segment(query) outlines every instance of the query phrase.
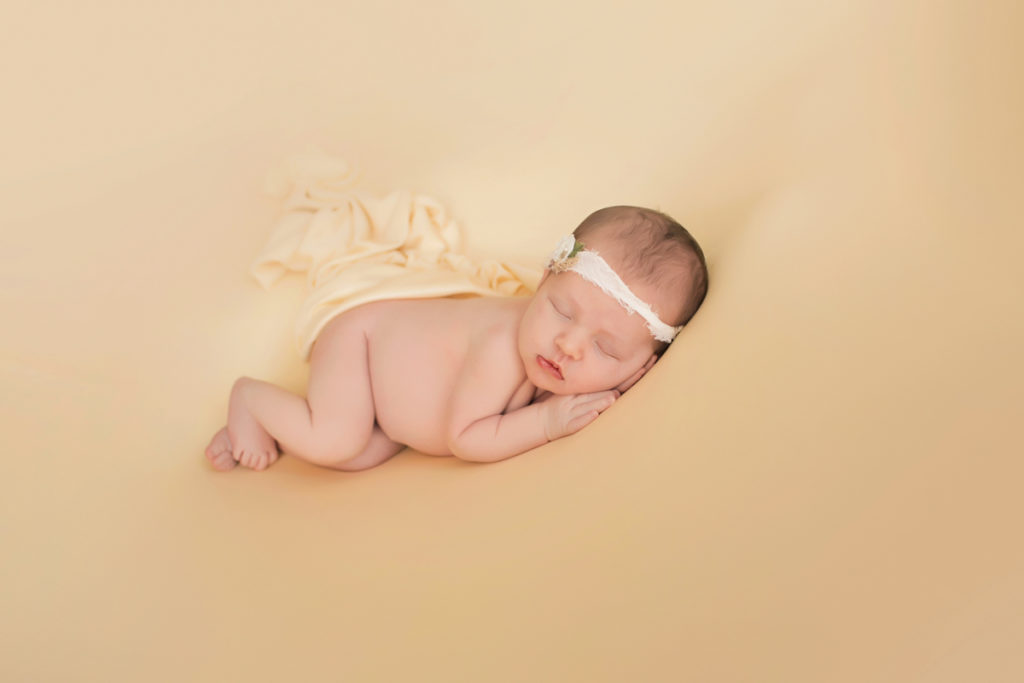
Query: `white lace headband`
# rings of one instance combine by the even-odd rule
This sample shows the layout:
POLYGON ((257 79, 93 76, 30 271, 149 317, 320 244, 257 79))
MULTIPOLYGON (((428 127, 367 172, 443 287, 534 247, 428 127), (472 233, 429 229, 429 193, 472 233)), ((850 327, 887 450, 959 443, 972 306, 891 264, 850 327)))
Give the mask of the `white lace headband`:
POLYGON ((574 272, 601 289, 631 313, 637 313, 644 319, 653 337, 658 341, 671 342, 682 328, 668 325, 659 318, 648 304, 635 295, 615 272, 597 252, 586 250, 582 242, 577 241, 573 235, 568 235, 560 240, 547 265, 548 269, 555 273, 570 271, 574 272))

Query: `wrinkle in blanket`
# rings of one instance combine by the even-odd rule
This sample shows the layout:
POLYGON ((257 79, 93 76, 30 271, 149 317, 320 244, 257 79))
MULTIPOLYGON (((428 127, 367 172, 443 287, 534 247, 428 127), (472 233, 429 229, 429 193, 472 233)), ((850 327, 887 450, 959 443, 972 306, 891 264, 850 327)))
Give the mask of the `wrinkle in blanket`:
POLYGON ((251 267, 251 274, 266 289, 290 272, 305 273, 311 290, 301 307, 296 324, 296 344, 303 358, 307 358, 317 335, 332 318, 359 305, 385 299, 480 295, 521 296, 533 294, 540 279, 541 270, 489 259, 475 259, 465 254, 460 229, 437 200, 402 189, 379 198, 359 188, 356 175, 347 162, 321 153, 292 158, 281 172, 268 178, 268 188, 283 198, 283 210, 268 240, 251 267))

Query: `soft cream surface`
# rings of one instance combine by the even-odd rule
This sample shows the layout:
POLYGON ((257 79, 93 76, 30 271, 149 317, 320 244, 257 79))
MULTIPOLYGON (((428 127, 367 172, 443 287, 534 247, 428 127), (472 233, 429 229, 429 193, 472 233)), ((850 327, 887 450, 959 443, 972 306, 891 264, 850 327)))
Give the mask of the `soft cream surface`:
POLYGON ((1024 674, 1024 560, 1020 414, 1024 405, 1021 212, 1022 16, 1017 3, 632 2, 411 2, 213 3, 7 3, 1 11, 0 270, 3 473, 0 477, 0 681, 1018 681, 1024 674), (306 371, 291 342, 302 282, 263 292, 245 272, 274 224, 276 206, 261 190, 267 169, 311 145, 359 163, 371 188, 422 191, 449 206, 475 248, 516 261, 537 261, 590 210, 613 203, 649 204, 675 215, 705 244, 713 285, 704 308, 652 373, 581 434, 496 465, 479 465, 406 453, 369 472, 343 475, 284 458, 268 472, 213 473, 201 451, 224 419, 230 382, 243 373, 302 389, 306 371))

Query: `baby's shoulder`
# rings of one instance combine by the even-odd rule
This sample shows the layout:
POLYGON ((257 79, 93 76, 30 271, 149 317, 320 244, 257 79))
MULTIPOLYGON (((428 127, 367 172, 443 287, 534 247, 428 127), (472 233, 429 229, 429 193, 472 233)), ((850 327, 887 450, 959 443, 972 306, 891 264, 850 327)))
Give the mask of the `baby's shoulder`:
POLYGON ((473 343, 490 352, 497 353, 506 353, 516 350, 520 317, 513 308, 499 301, 480 301, 481 306, 476 306, 473 310, 469 311, 473 329, 473 343))
POLYGON ((518 352, 518 329, 519 317, 508 303, 501 300, 479 300, 472 303, 467 309, 470 332, 468 336, 468 361, 477 365, 482 364, 491 368, 494 374, 512 379, 516 379, 522 370, 518 352))

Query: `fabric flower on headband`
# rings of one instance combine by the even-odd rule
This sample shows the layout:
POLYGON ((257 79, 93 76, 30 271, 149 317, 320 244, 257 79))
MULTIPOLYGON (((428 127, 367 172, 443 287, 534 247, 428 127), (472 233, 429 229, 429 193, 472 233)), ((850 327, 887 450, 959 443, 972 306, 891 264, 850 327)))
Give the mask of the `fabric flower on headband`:
POLYGON ((576 257, 585 247, 584 243, 578 240, 572 235, 568 235, 561 239, 553 252, 547 265, 548 269, 555 273, 563 272, 572 268, 576 261, 576 257))

